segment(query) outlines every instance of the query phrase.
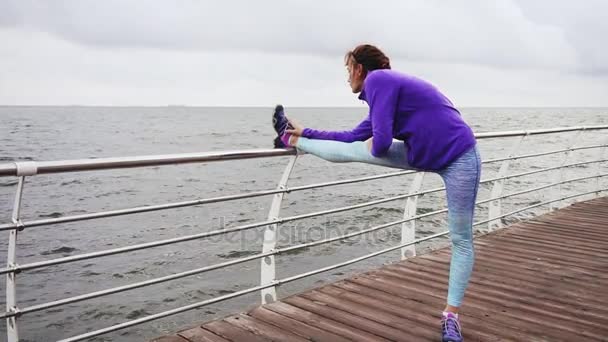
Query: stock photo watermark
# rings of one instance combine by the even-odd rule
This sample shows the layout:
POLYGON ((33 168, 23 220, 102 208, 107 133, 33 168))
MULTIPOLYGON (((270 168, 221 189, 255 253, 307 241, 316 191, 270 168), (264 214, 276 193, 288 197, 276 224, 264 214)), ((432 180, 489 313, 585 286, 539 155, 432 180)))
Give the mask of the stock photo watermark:
POLYGON ((352 245, 383 245, 389 242, 400 242, 402 224, 396 224, 391 226, 374 229, 377 225, 368 222, 353 222, 345 224, 343 219, 337 219, 325 218, 320 222, 307 223, 303 222, 288 222, 280 224, 265 225, 253 228, 246 228, 234 231, 239 226, 232 226, 225 216, 213 219, 212 230, 226 230, 227 232, 209 237, 208 241, 214 243, 223 243, 238 244, 243 248, 264 243, 270 243, 274 241, 281 246, 290 246, 303 243, 308 243, 326 240, 343 236, 344 238, 335 241, 343 244, 352 245), (266 232, 271 229, 275 234, 266 232))

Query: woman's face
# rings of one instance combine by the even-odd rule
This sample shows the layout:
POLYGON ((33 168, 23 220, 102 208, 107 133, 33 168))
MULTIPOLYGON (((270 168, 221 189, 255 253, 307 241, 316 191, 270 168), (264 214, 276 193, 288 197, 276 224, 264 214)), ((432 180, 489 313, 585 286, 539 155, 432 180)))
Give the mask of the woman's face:
POLYGON ((360 93, 363 87, 363 83, 365 78, 363 70, 363 66, 355 61, 351 56, 347 61, 346 66, 348 74, 348 82, 351 88, 353 93, 360 93))

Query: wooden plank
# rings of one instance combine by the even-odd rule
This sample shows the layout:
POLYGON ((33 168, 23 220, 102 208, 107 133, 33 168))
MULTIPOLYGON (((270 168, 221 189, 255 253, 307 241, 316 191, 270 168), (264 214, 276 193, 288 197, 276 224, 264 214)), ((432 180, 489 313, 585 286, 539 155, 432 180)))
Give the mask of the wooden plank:
POLYGON ((317 314, 321 316, 335 320, 348 326, 362 330, 370 334, 379 336, 392 341, 409 341, 422 340, 418 338, 409 339, 410 335, 406 337, 404 332, 390 326, 365 319, 353 314, 332 308, 320 303, 315 302, 299 296, 294 296, 284 300, 286 303, 317 314))
MULTIPOLYGON (((580 287, 580 277, 593 277, 594 274, 589 275, 579 271, 571 270, 562 266, 553 265, 547 262, 523 257, 505 256, 504 254, 494 253, 488 250, 483 250, 477 249, 476 254, 480 257, 476 257, 475 266, 480 265, 485 267, 500 268, 513 272, 512 265, 517 265, 521 274, 528 274, 532 272, 531 282, 537 279, 541 280, 548 279, 554 279, 553 276, 559 277, 560 283, 569 284, 573 286, 580 287), (493 260, 483 260, 486 257, 493 260)), ((439 261, 439 259, 427 258, 430 260, 439 261)), ((587 282, 585 285, 589 285, 587 282)))
POLYGON ((267 342, 271 340, 256 335, 246 330, 234 325, 228 323, 222 320, 207 323, 202 326, 203 328, 208 330, 229 340, 233 341, 262 342, 267 342))
POLYGON ((542 254, 530 253, 526 255, 519 254, 515 252, 506 250, 494 249, 492 247, 488 247, 481 244, 476 244, 476 251, 477 253, 485 256, 490 254, 492 259, 497 259, 508 263, 521 262, 538 266, 545 270, 549 271, 553 269, 563 269, 570 273, 574 272, 591 276, 595 275, 597 273, 594 269, 590 269, 580 264, 575 264, 571 262, 564 262, 542 256, 542 254))
POLYGON ((390 340, 368 333, 357 328, 343 324, 332 319, 301 309, 298 307, 290 305, 284 302, 277 302, 264 306, 265 308, 292 318, 304 323, 318 328, 324 330, 329 331, 354 341, 362 342, 369 341, 375 341, 390 342, 390 340))
POLYGON ((529 244, 537 244, 543 246, 555 245, 556 247, 561 248, 571 246, 581 246, 583 249, 572 249, 576 252, 582 252, 588 249, 593 252, 597 252, 597 248, 601 250, 601 246, 598 246, 596 237, 584 237, 574 232, 569 232, 566 234, 553 228, 551 230, 542 228, 538 229, 529 229, 507 230, 503 233, 498 235, 493 239, 480 239, 475 242, 492 243, 497 243, 510 242, 514 241, 513 239, 518 238, 529 244))
POLYGON ((523 229, 531 231, 542 231, 558 233, 564 236, 577 237, 588 239, 598 239, 599 242, 605 242, 607 237, 603 234, 603 228, 597 229, 590 227, 583 228, 575 222, 571 222, 563 220, 558 221, 543 221, 527 223, 523 229))
POLYGON ((200 327, 196 327, 190 329, 184 330, 179 332, 178 335, 186 339, 190 342, 231 342, 219 336, 214 334, 211 332, 200 327))
POLYGON ((188 342, 187 340, 179 336, 164 336, 152 340, 149 342, 188 342))
POLYGON ((339 335, 315 327, 269 310, 264 307, 258 307, 250 312, 249 314, 257 319, 274 325, 285 330, 290 331, 303 337, 307 337, 311 340, 321 342, 348 342, 350 340, 339 335))
POLYGON ((530 236, 539 240, 557 240, 563 243, 573 241, 585 245, 597 246, 597 242, 606 238, 599 232, 595 232, 568 227, 561 222, 556 222, 552 223, 531 223, 517 229, 507 229, 500 233, 501 236, 522 235, 530 236), (563 241, 563 237, 567 237, 567 241, 563 241))
POLYGON ((265 338, 272 341, 301 342, 305 342, 309 340, 285 330, 256 319, 252 317, 240 314, 240 315, 226 318, 225 321, 229 323, 249 331, 254 334, 265 338))
POLYGON ((564 223, 554 222, 539 222, 535 223, 528 223, 524 226, 521 226, 517 228, 511 228, 503 230, 500 234, 504 236, 520 234, 530 235, 534 237, 537 234, 544 234, 543 237, 552 238, 552 235, 566 236, 570 240, 576 241, 591 245, 597 245, 597 242, 602 240, 595 240, 595 238, 605 238, 602 236, 603 228, 596 232, 597 231, 582 230, 579 228, 567 227, 564 223))
POLYGON ((600 218, 586 217, 584 213, 579 213, 573 216, 567 215, 556 216, 552 219, 538 220, 534 220, 530 222, 533 224, 558 224, 573 228, 573 231, 580 231, 583 233, 588 233, 597 234, 601 233, 602 226, 601 226, 605 218, 600 218))
POLYGON ((530 258, 535 258, 538 260, 545 260, 551 264, 567 266, 570 269, 580 269, 588 273, 593 274, 606 267, 601 261, 592 261, 588 259, 581 258, 573 254, 568 254, 566 257, 566 251, 562 257, 558 253, 550 252, 545 250, 541 251, 539 250, 540 246, 522 246, 522 244, 496 244, 496 243, 485 245, 487 244, 482 243, 476 245, 480 248, 485 248, 490 249, 495 253, 502 253, 502 252, 522 255, 527 252, 527 256, 530 258), (533 249, 537 250, 534 252, 530 251, 533 249))
POLYGON ((367 305, 336 296, 331 295, 320 291, 310 291, 300 295, 303 297, 315 302, 352 314, 364 319, 393 327, 406 333, 413 340, 418 337, 420 340, 437 338, 437 334, 436 329, 431 330, 430 328, 411 321, 406 317, 399 315, 367 305))
POLYGON ((505 237, 513 240, 514 241, 526 241, 530 242, 535 241, 539 241, 539 238, 542 238, 543 245, 547 247, 553 247, 560 248, 567 245, 570 248, 574 247, 577 252, 582 252, 583 255, 602 258, 606 258, 603 250, 598 247, 592 247, 596 245, 586 242, 589 240, 583 239, 579 239, 569 238, 565 239, 562 235, 551 234, 541 235, 530 232, 519 232, 505 237))
POLYGON ((511 237, 506 237, 500 241, 485 245, 498 249, 515 252, 519 254, 537 255, 554 260, 560 260, 566 262, 571 262, 578 263, 583 262, 589 266, 602 268, 605 265, 608 258, 600 253, 592 253, 574 249, 568 246, 549 245, 542 241, 533 241, 521 239, 515 239, 511 237))

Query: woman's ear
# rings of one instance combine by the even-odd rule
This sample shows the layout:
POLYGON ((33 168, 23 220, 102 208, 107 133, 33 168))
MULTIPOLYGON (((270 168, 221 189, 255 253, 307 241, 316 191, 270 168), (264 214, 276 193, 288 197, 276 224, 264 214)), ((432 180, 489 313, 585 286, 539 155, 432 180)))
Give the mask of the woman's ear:
POLYGON ((355 70, 354 70, 356 78, 358 79, 362 79, 364 75, 364 70, 362 65, 357 63, 355 63, 355 70))

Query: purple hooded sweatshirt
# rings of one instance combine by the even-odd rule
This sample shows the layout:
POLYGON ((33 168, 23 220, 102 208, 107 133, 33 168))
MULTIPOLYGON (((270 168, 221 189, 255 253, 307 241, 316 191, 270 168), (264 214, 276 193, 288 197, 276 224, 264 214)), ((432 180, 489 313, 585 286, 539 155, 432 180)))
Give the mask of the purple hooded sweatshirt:
POLYGON ((366 101, 369 107, 369 114, 357 127, 349 131, 321 131, 308 128, 304 129, 303 136, 312 139, 333 140, 345 142, 363 141, 373 137, 371 154, 376 157, 381 157, 387 152, 394 138, 404 142, 408 149, 408 163, 415 168, 422 170, 438 171, 446 167, 460 156, 475 146, 476 141, 472 130, 463 120, 459 112, 447 97, 431 84, 418 78, 388 69, 369 71, 358 99, 366 101))

